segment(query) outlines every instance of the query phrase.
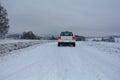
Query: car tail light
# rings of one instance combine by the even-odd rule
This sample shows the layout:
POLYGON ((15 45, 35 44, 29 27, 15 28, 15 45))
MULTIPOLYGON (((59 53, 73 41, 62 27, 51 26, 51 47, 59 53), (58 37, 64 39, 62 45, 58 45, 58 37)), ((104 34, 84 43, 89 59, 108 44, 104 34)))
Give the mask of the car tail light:
POLYGON ((58 36, 58 40, 61 40, 61 36, 58 36))
POLYGON ((72 36, 72 40, 76 40, 76 37, 74 36, 72 36))

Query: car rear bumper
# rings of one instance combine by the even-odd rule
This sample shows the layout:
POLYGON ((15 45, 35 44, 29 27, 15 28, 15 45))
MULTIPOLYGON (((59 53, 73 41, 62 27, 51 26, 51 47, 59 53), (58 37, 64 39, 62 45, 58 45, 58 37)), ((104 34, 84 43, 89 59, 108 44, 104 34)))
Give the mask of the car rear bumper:
POLYGON ((75 45, 75 42, 58 42, 58 46, 62 45, 67 46, 75 45))

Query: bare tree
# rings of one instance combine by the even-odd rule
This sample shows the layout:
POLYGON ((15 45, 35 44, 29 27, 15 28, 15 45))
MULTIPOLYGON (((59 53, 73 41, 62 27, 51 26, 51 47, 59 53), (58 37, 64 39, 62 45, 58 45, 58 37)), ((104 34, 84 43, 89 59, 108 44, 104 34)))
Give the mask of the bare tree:
POLYGON ((9 27, 9 19, 6 17, 8 16, 7 11, 0 3, 0 39, 4 39, 6 34, 8 33, 9 27))

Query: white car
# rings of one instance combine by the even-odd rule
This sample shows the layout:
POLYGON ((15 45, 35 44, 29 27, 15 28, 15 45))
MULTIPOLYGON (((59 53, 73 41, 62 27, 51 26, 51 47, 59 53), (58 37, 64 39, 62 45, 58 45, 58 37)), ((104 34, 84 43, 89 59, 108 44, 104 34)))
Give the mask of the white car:
POLYGON ((72 35, 74 34, 72 32, 64 31, 66 32, 61 32, 60 36, 58 36, 58 46, 67 45, 71 46, 71 44, 74 48, 76 46, 75 41, 76 43, 76 37, 72 35))

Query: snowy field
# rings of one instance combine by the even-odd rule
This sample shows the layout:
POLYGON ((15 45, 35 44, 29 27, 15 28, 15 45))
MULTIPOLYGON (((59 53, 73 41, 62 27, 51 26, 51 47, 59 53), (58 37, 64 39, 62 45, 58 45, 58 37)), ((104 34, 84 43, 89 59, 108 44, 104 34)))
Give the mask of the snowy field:
POLYGON ((54 42, 50 40, 0 40, 0 56, 2 56, 8 54, 9 54, 9 52, 16 50, 25 48, 31 46, 38 44, 48 43, 49 42, 54 42))
MULTIPOLYGON (((89 38, 86 40, 90 41, 97 40, 102 42, 101 39, 102 38, 89 38)), ((120 38, 115 38, 115 42, 120 43, 120 38)))
POLYGON ((57 42, 51 42, 53 43, 49 43, 36 45, 26 48, 19 50, 14 51, 10 52, 14 54, 11 55, 8 55, 0 57, 0 80, 120 80, 120 43, 116 43, 98 42, 77 42, 77 46, 75 47, 59 47, 57 46, 57 42))

